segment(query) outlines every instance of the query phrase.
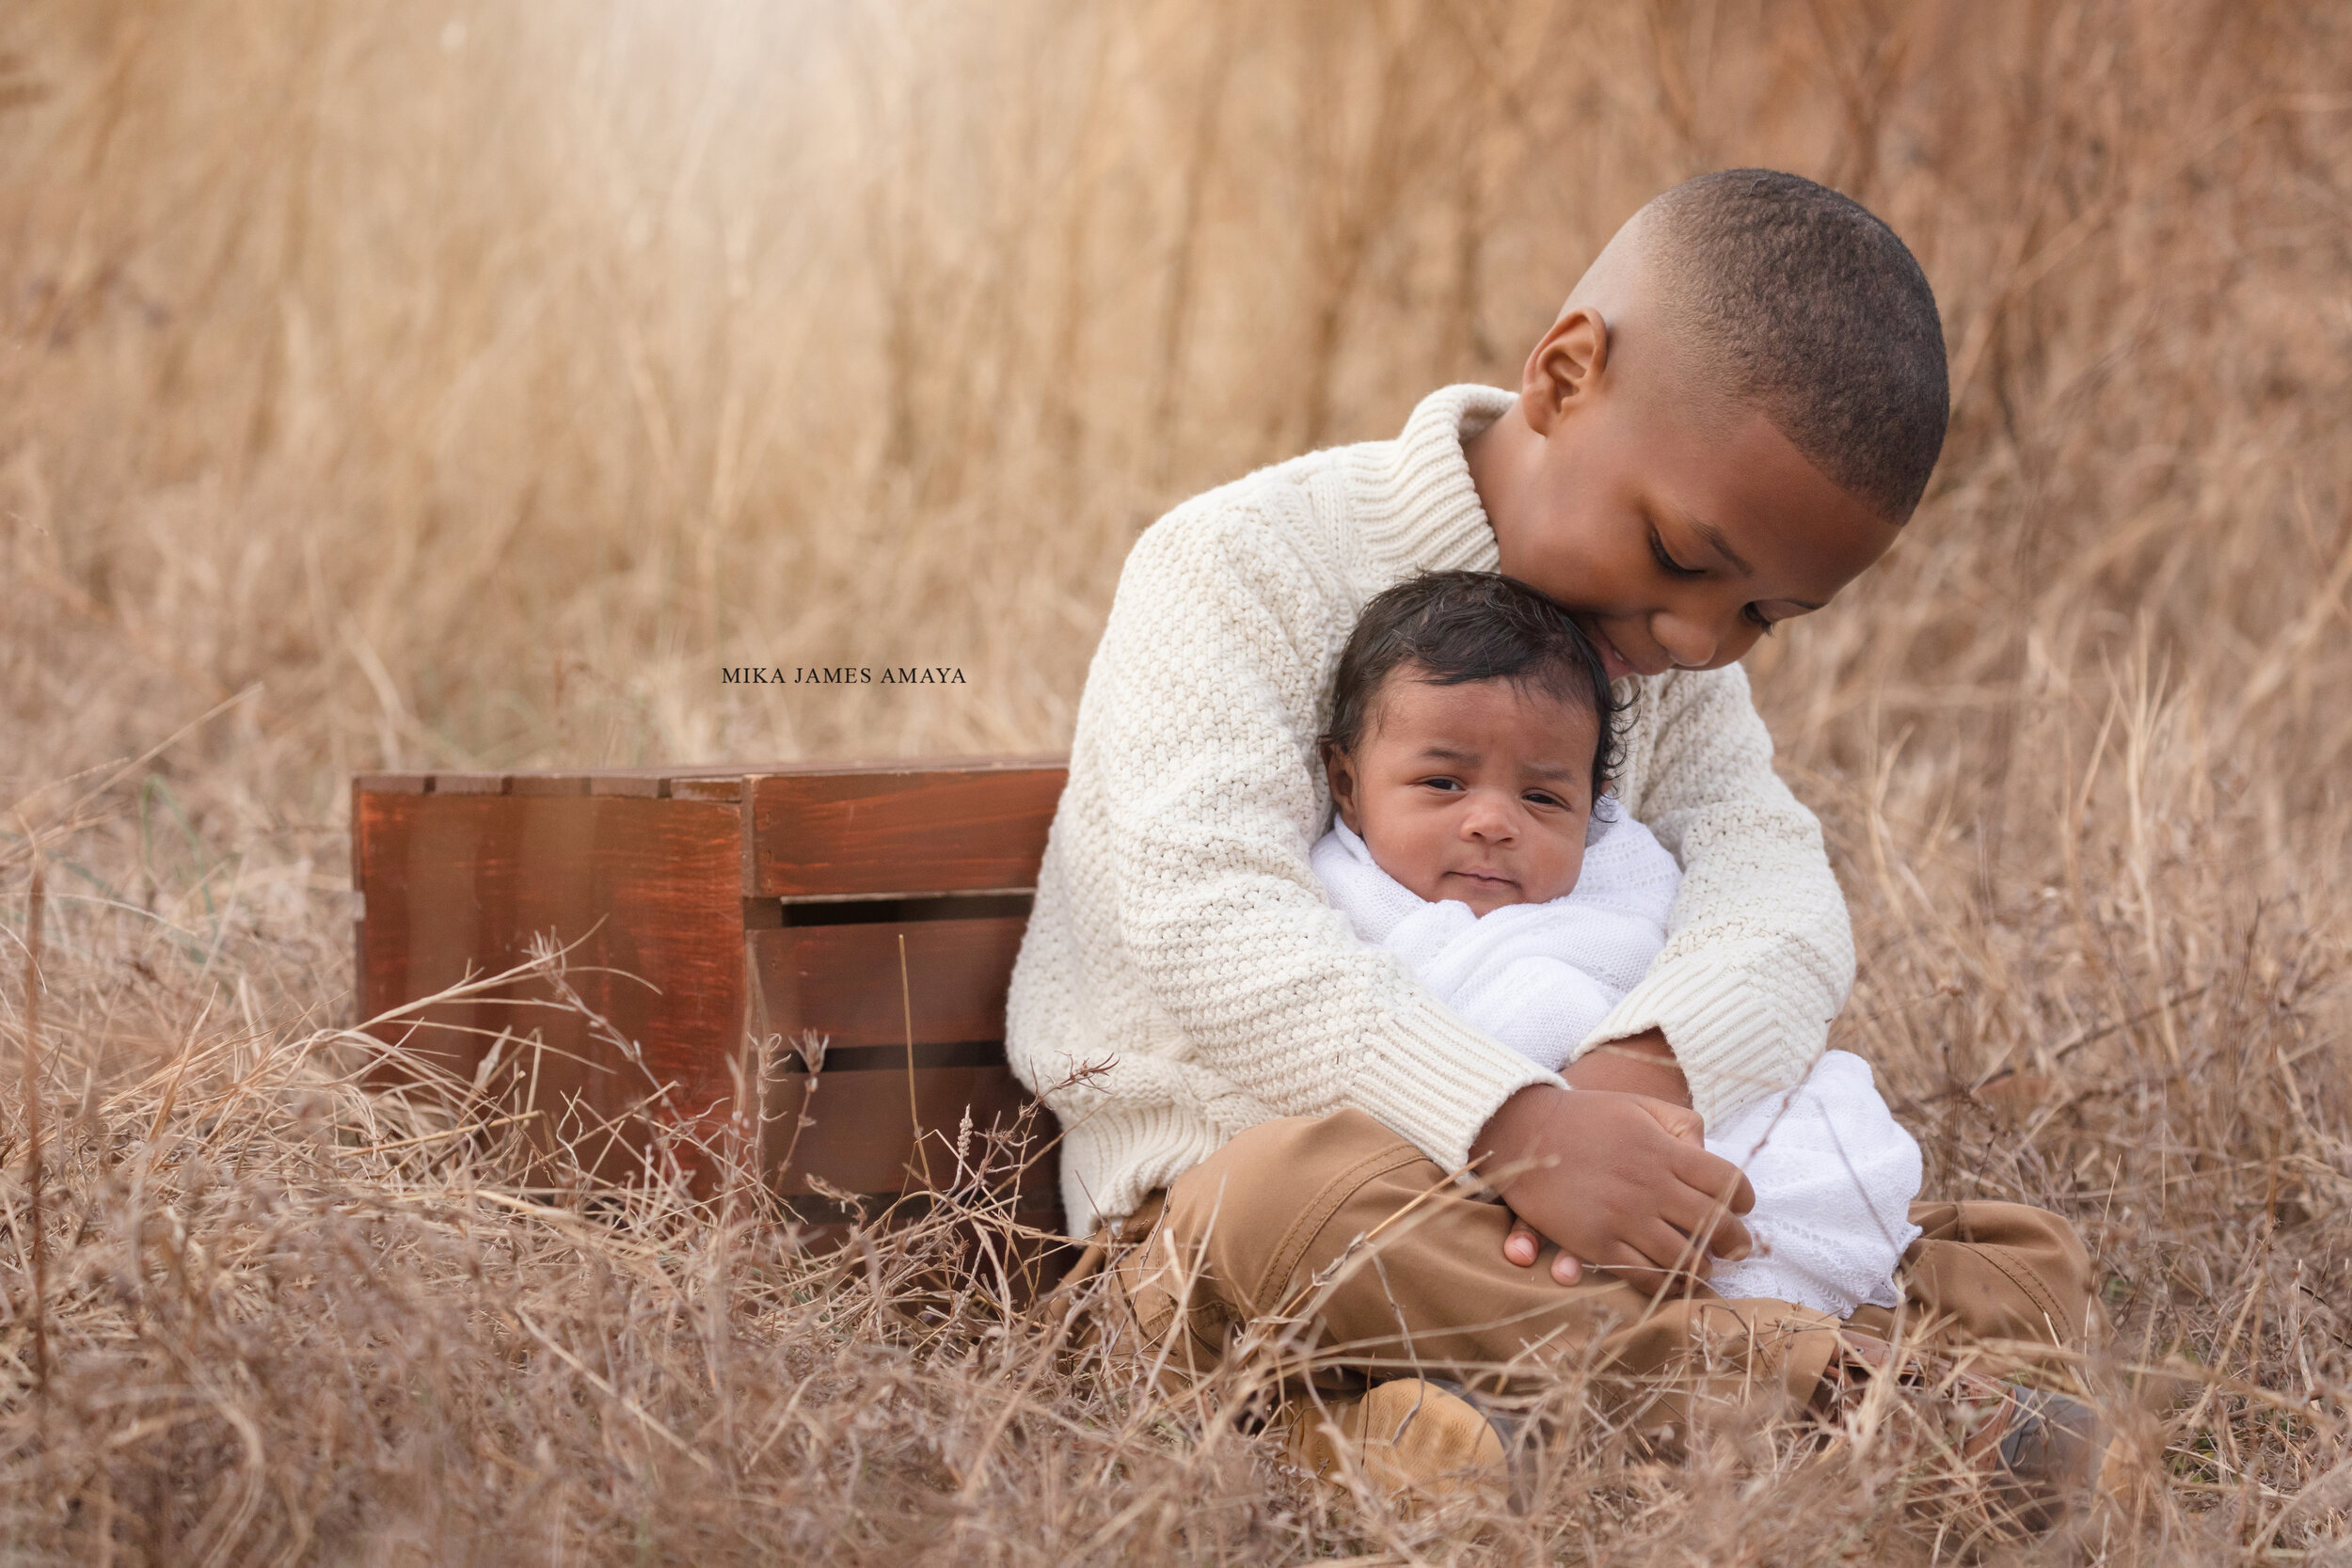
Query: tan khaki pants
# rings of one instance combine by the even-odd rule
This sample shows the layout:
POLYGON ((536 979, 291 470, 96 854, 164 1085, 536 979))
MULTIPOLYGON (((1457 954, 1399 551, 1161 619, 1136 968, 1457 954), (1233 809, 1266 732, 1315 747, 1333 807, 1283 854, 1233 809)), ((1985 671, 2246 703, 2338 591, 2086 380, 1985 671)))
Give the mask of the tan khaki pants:
MULTIPOLYGON (((1809 1402, 1833 1354, 1838 1321, 1784 1302, 1720 1299, 1705 1289, 1661 1298, 1600 1274, 1573 1288, 1550 1280, 1550 1247, 1532 1269, 1514 1266, 1502 1254, 1511 1217, 1502 1205, 1463 1190, 1414 1147, 1367 1115, 1353 1111, 1273 1121, 1244 1132, 1120 1226, 1109 1260, 1108 1329, 1164 1368, 1163 1378, 1178 1385, 1277 1338, 1304 1358, 1318 1389, 1338 1395, 1408 1370, 1433 1371, 1495 1389, 1540 1387, 1566 1365, 1587 1365, 1629 1394, 1646 1385, 1678 1409, 1696 1380, 1718 1397, 1743 1398, 1769 1387, 1809 1402)), ((1911 1216, 1925 1231, 1902 1260, 1902 1333, 1916 1342, 2024 1341, 2022 1348, 2080 1345, 2090 1307, 2087 1253, 2066 1220, 2037 1209, 2005 1203, 1915 1204, 1911 1216)), ((1889 1338, 1899 1314, 1865 1307, 1844 1326, 1889 1338)))

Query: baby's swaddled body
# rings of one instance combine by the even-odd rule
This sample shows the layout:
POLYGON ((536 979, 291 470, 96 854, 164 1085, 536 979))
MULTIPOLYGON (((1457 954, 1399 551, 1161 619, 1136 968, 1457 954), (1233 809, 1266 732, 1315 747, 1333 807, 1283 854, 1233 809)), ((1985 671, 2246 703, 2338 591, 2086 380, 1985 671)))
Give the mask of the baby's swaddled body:
MULTIPOLYGON (((1594 818, 1578 880, 1568 894, 1546 903, 1504 905, 1479 918, 1463 903, 1424 901, 1381 869, 1359 835, 1339 822, 1313 848, 1311 862, 1330 898, 1363 941, 1394 951, 1453 1011, 1516 1052, 1554 1071, 1645 973, 1666 941, 1666 921, 1681 879, 1677 864, 1648 831, 1617 809, 1594 818)), ((1756 1205, 1745 1220, 1758 1250, 1744 1262, 1717 1262, 1708 1283, 1723 1297, 1787 1300, 1842 1317, 1863 1303, 1895 1306, 1894 1268, 1918 1230, 1907 1218, 1922 1178, 1920 1152, 1876 1092, 1869 1066, 1852 1053, 1831 1051, 1795 1089, 1769 1094, 1707 1131, 1708 1149, 1741 1167, 1756 1190, 1756 1205)))

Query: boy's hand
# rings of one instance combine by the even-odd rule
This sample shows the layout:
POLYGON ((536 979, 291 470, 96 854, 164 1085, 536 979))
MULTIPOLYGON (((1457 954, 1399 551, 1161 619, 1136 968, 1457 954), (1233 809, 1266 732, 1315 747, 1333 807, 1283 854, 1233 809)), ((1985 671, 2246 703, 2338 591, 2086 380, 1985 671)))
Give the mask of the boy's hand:
POLYGON ((1732 1259, 1746 1256, 1751 1243, 1744 1227, 1729 1216, 1753 1207, 1753 1189, 1737 1168, 1699 1147, 1695 1117, 1687 1109, 1612 1091, 1565 1091, 1539 1084, 1516 1092, 1483 1129, 1471 1151, 1483 1169, 1497 1172, 1496 1184, 1513 1210, 1538 1234, 1556 1241, 1569 1259, 1607 1269, 1644 1288, 1653 1288, 1677 1272, 1705 1276, 1708 1253, 1732 1259))
POLYGON ((1638 1094, 1687 1108, 1692 1104, 1688 1084, 1661 1031, 1652 1031, 1598 1045, 1564 1069, 1562 1076, 1573 1088, 1638 1094))
MULTIPOLYGON (((1696 1113, 1686 1106, 1646 1097, 1638 1097, 1645 1110, 1675 1138, 1698 1148, 1704 1148, 1703 1122, 1696 1113)), ((1503 1248, 1506 1259, 1519 1267, 1532 1267, 1539 1256, 1544 1238, 1523 1218, 1515 1213, 1503 1248)), ((1581 1260, 1565 1249, 1556 1253, 1549 1272, 1556 1282, 1566 1287, 1580 1283, 1584 1270, 1581 1260)))
MULTIPOLYGON (((1686 1110, 1691 1104, 1688 1084, 1661 1031, 1654 1030, 1596 1047, 1564 1070, 1563 1076, 1572 1088, 1633 1094, 1686 1110)), ((1540 1252, 1541 1237, 1523 1218, 1516 1217, 1504 1245, 1505 1259, 1521 1267, 1532 1267, 1540 1252)), ((1575 1285, 1582 1277, 1583 1264, 1565 1249, 1555 1255, 1550 1273, 1563 1285, 1575 1285)), ((1687 1124, 1668 1123, 1669 1132, 1703 1147, 1703 1131, 1694 1114, 1687 1124)))

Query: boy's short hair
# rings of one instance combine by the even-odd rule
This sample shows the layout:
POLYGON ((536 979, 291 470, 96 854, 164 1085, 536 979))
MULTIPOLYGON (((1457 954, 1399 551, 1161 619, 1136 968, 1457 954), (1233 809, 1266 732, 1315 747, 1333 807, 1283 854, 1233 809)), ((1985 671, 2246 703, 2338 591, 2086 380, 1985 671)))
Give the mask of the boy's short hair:
POLYGON ((1893 524, 1905 521, 1918 503, 1940 451, 1949 417, 1949 387, 1942 326, 1931 287, 1912 253, 1887 225, 1849 198, 1794 174, 1740 167, 1705 175, 1675 186, 1649 204, 1645 256, 1658 282, 1660 305, 1734 398, 1757 407, 1804 457, 1893 524))
POLYGON ((1593 712, 1598 733, 1590 778, 1596 806, 1620 759, 1618 721, 1624 706, 1613 691, 1601 656, 1564 608, 1525 582, 1500 574, 1456 570, 1425 573, 1385 590, 1369 601, 1355 626, 1338 666, 1331 720, 1322 741, 1343 752, 1353 752, 1373 718, 1380 691, 1391 674, 1409 665, 1415 677, 1439 687, 1500 679, 1593 712))

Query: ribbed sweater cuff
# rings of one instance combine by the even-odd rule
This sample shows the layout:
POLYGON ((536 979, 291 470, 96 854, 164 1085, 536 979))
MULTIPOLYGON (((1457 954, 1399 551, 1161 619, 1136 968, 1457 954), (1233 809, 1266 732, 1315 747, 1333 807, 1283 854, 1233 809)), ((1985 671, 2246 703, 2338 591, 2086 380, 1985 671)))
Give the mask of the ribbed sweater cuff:
POLYGON ((1657 1029, 1663 1032, 1689 1084, 1693 1107, 1709 1126, 1772 1089, 1793 1086, 1810 1067, 1756 983, 1735 967, 1687 964, 1654 972, 1621 1001, 1573 1053, 1578 1057, 1598 1045, 1657 1029))
POLYGON ((1386 1030, 1376 1036, 1348 1101, 1375 1117, 1451 1171, 1467 1164, 1474 1137, 1511 1093, 1533 1083, 1565 1086, 1562 1080, 1461 1021, 1429 997, 1415 997, 1390 1018, 1386 1030))

